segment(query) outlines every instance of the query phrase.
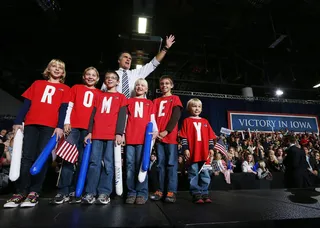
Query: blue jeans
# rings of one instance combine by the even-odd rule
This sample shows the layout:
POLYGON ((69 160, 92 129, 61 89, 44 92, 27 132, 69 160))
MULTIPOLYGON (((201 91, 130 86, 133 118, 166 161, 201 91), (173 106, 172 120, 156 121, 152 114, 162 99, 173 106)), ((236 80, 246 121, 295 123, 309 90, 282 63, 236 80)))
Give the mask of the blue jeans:
POLYGON ((58 193, 65 195, 67 195, 75 191, 75 189, 79 173, 79 170, 81 166, 81 164, 84 148, 84 142, 83 142, 85 137, 88 133, 88 131, 84 129, 74 128, 72 128, 71 132, 67 138, 66 141, 70 143, 71 144, 76 144, 79 152, 79 155, 77 165, 67 162, 68 161, 63 161, 60 178, 58 185, 59 191, 58 189, 58 193))
POLYGON ((178 179, 177 171, 178 165, 178 158, 177 145, 175 144, 157 143, 158 168, 159 178, 159 190, 164 193, 165 179, 166 175, 166 171, 167 169, 167 174, 168 182, 167 191, 176 193, 177 191, 178 179))
POLYGON ((87 176, 86 187, 86 193, 94 195, 99 194, 105 194, 110 195, 113 189, 114 175, 114 140, 92 140, 92 148, 89 165, 87 176), (105 164, 101 171, 101 165, 102 167, 101 161, 105 164))
POLYGON ((127 178, 128 196, 143 196, 147 201, 148 197, 148 176, 147 174, 146 178, 143 183, 139 183, 138 177, 143 156, 143 145, 127 145, 126 148, 126 156, 127 174, 127 178))
POLYGON ((201 195, 208 194, 208 190, 210 183, 210 177, 209 172, 206 168, 206 170, 203 170, 198 174, 204 162, 197 162, 191 164, 188 169, 188 178, 190 182, 190 192, 192 195, 201 194, 201 195))
POLYGON ((49 141, 55 129, 50 127, 39 125, 26 125, 24 128, 24 133, 21 163, 20 176, 16 183, 17 193, 25 195, 31 192, 37 192, 39 195, 42 188, 42 185, 45 179, 48 167, 48 166, 52 161, 52 156, 50 155, 47 161, 44 165, 41 171, 37 175, 33 176, 30 173, 30 169, 38 157, 49 141))

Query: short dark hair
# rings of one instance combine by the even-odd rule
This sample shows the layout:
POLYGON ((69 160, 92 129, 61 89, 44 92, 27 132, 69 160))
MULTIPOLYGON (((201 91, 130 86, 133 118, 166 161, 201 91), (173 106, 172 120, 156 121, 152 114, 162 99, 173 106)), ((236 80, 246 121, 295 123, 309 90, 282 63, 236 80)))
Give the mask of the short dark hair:
POLYGON ((174 84, 173 81, 172 77, 168 75, 164 75, 160 77, 159 82, 165 79, 166 79, 170 80, 172 85, 174 84))
POLYGON ((118 60, 119 60, 121 56, 125 53, 127 53, 131 55, 131 52, 127 51, 123 51, 119 53, 121 54, 118 55, 118 60))
POLYGON ((108 71, 105 73, 105 77, 107 74, 115 74, 117 78, 117 82, 118 81, 120 80, 120 78, 117 72, 115 71, 108 71))
POLYGON ((296 139, 294 135, 288 135, 287 138, 288 142, 293 144, 296 143, 296 139))

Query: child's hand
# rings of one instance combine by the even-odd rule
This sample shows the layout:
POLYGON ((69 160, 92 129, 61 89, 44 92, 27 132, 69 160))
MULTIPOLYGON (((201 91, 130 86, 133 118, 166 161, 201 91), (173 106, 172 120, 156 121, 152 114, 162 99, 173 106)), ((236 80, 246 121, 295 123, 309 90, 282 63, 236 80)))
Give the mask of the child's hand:
POLYGON ((71 125, 69 124, 65 124, 64 127, 64 131, 66 135, 69 135, 71 131, 71 125))
POLYGON ((190 151, 189 150, 185 150, 184 153, 186 160, 189 160, 190 156, 190 151))
POLYGON ((89 142, 92 143, 91 138, 92 138, 92 134, 90 132, 84 139, 84 143, 87 144, 87 140, 89 139, 89 142))
POLYGON ((126 145, 125 134, 123 134, 122 137, 122 146, 125 146, 126 145))
POLYGON ((152 140, 156 139, 158 137, 159 133, 158 131, 150 133, 153 135, 152 138, 152 140))
POLYGON ((158 136, 158 139, 161 141, 164 137, 168 135, 168 131, 165 130, 165 131, 160 132, 158 136))
POLYGON ((63 135, 63 130, 60 128, 55 128, 55 129, 51 137, 55 135, 56 133, 56 141, 58 141, 63 135))
POLYGON ((13 125, 13 129, 14 135, 14 137, 19 128, 23 133, 23 125, 13 125))
POLYGON ((121 145, 122 143, 122 136, 120 135, 116 135, 115 142, 117 145, 121 145))

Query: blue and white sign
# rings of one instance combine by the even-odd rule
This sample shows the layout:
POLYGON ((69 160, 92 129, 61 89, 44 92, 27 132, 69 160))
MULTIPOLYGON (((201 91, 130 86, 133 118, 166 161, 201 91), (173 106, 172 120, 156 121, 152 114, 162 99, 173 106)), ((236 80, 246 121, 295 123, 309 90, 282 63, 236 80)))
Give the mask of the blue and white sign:
POLYGON ((228 111, 228 128, 234 131, 245 131, 249 129, 252 131, 256 131, 269 132, 278 131, 287 129, 294 132, 298 133, 309 132, 315 133, 319 133, 318 121, 318 117, 313 115, 291 114, 263 113, 245 112, 228 111))

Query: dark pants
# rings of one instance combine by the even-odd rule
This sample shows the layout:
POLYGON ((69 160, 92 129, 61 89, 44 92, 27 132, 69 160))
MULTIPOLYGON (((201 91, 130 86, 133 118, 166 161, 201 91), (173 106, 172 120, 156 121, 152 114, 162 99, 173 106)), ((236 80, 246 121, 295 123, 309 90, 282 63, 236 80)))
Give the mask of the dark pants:
POLYGON ((58 189, 59 187, 58 193, 65 195, 67 195, 73 192, 75 192, 76 184, 78 177, 81 165, 82 157, 84 149, 84 139, 87 134, 88 134, 88 130, 82 129, 73 128, 71 131, 70 135, 67 137, 66 141, 70 143, 71 144, 76 144, 79 154, 77 165, 71 163, 66 161, 63 161, 61 172, 60 181, 59 179, 58 189))
POLYGON ((48 161, 44 165, 40 173, 34 176, 30 175, 30 169, 37 158, 45 147, 49 141, 55 129, 50 127, 39 125, 28 125, 24 127, 23 150, 21 162, 20 175, 19 179, 17 181, 16 185, 17 189, 17 193, 25 195, 31 192, 37 192, 39 195, 47 172, 48 164, 52 162, 52 158, 50 155, 48 161))

